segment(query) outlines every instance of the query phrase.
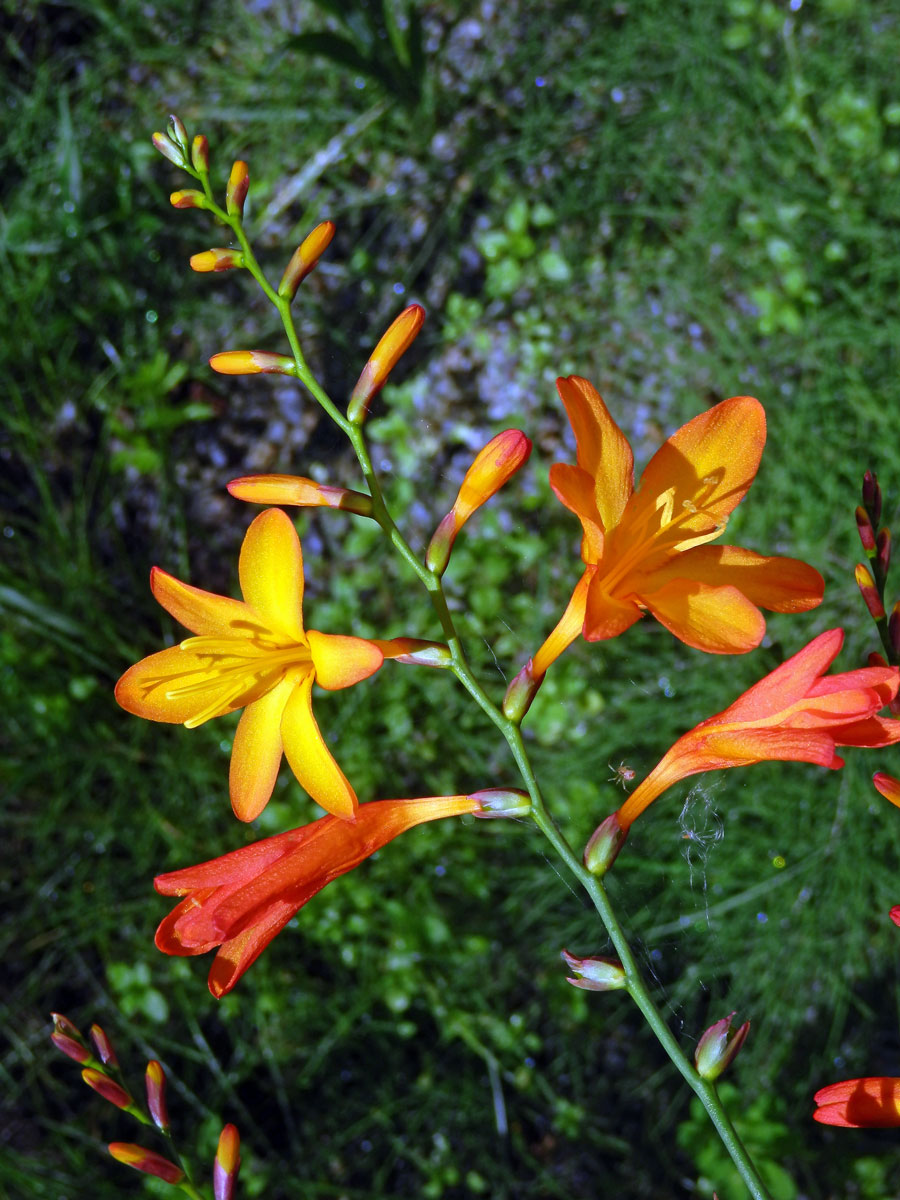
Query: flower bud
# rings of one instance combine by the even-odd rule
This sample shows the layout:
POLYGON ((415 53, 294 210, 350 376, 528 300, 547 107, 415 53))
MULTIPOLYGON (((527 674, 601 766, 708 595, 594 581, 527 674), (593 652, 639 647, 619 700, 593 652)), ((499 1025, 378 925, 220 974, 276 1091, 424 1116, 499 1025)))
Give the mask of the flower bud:
POLYGON ((173 207, 180 209, 193 208, 206 209, 209 207, 208 202, 205 196, 202 192, 195 189, 181 189, 170 194, 170 202, 173 207))
POLYGON ((900 600, 892 608, 888 623, 888 637, 891 649, 896 660, 900 660, 900 600))
POLYGON ((529 816, 531 812, 531 800, 527 793, 520 789, 512 788, 508 789, 487 789, 470 794, 470 798, 479 803, 479 809, 475 810, 474 816, 487 819, 494 818, 517 818, 529 816))
POLYGON ((217 353, 210 358, 209 364, 216 372, 227 375, 238 375, 264 373, 269 375, 274 373, 295 376, 297 372, 294 359, 289 356, 263 351, 254 350, 250 351, 229 351, 217 353))
POLYGON ((900 781, 894 777, 883 772, 878 772, 873 775, 873 782, 876 789, 879 793, 897 807, 900 807, 900 781))
POLYGON ((599 991, 619 990, 627 987, 626 973, 620 962, 614 958, 600 957, 577 958, 564 949, 561 954, 567 966, 574 974, 566 979, 572 986, 586 990, 599 991))
POLYGON ((226 189, 226 211, 231 216, 242 216, 245 202, 249 188, 249 172, 246 162, 238 160, 233 163, 226 189))
POLYGON ((329 220, 321 223, 309 234, 295 251, 286 268, 278 288, 278 295, 292 300, 301 282, 316 266, 322 254, 333 239, 336 229, 335 224, 329 220))
POLYGON ((889 917, 895 925, 900 926, 900 905, 893 906, 889 912, 889 917))
POLYGON ((60 1051, 77 1062, 83 1063, 93 1060, 93 1055, 82 1035, 75 1025, 64 1016, 57 1013, 50 1013, 54 1026, 54 1031, 50 1036, 53 1043, 60 1051))
POLYGON ((868 569, 862 564, 858 564, 855 570, 855 578, 865 603, 871 615, 876 621, 884 618, 886 614, 883 603, 876 587, 874 579, 868 569))
POLYGON ((875 554, 875 531, 864 506, 858 506, 855 511, 855 515, 858 531, 862 545, 867 557, 872 558, 875 554))
POLYGON ((882 579, 887 575, 890 563, 891 551, 891 537, 890 530, 886 527, 879 530, 876 540, 876 549, 877 551, 876 562, 881 574, 882 579))
POLYGON ((695 1062, 699 1075, 707 1081, 714 1081, 723 1073, 735 1058, 746 1038, 750 1027, 750 1022, 746 1021, 736 1030, 731 1030, 731 1022, 736 1013, 733 1012, 726 1017, 713 1024, 702 1034, 695 1051, 695 1062))
POLYGON ((102 1072, 93 1068, 86 1068, 81 1072, 84 1082, 109 1102, 122 1109, 127 1109, 133 1106, 133 1099, 125 1088, 102 1072))
POLYGON ((622 827, 618 817, 618 813, 614 812, 599 825, 590 838, 584 850, 583 861, 586 868, 593 875, 602 877, 614 862, 627 837, 628 830, 622 827))
POLYGON ((244 266, 244 256, 240 250, 225 248, 213 248, 190 257, 190 266, 195 272, 203 273, 223 271, 244 266))
POLYGON ((149 1112, 157 1128, 164 1132, 169 1129, 169 1120, 165 1095, 166 1085, 166 1078, 161 1064, 156 1060, 149 1060, 145 1074, 146 1093, 149 1112))
POLYGON ((196 135, 193 140, 191 150, 191 160, 194 168, 199 174, 208 173, 210 161, 209 154, 209 143, 206 135, 196 135))
POLYGON ((882 496, 880 487, 877 481, 877 476, 868 469, 864 475, 862 490, 862 500, 873 525, 877 528, 880 521, 882 506, 882 496))
POLYGON ((221 1132, 214 1164, 213 1182, 214 1200, 232 1200, 241 1161, 239 1155, 240 1140, 238 1131, 234 1125, 228 1123, 221 1132))
POLYGON ((370 639, 382 652, 385 659, 391 659, 401 664, 424 666, 436 668, 446 668, 452 665, 452 653, 446 644, 426 641, 419 639, 400 637, 386 640, 370 639))
POLYGON ((363 370, 352 392, 347 412, 348 419, 355 424, 363 424, 372 399, 381 390, 394 367, 418 335, 425 318, 425 310, 418 303, 407 307, 393 322, 377 344, 363 370))
POLYGON ((518 724, 524 718, 543 681, 543 676, 537 679, 533 673, 533 660, 530 659, 509 685, 502 704, 502 709, 504 716, 518 724))
POLYGON ((108 1145, 108 1151, 113 1158, 144 1173, 155 1176, 170 1184, 179 1184, 185 1177, 184 1171, 174 1163, 155 1152, 135 1144, 116 1142, 108 1145))
POLYGON ((165 157, 177 166, 183 168, 185 164, 184 152, 179 146, 172 142, 166 134, 161 132, 155 132, 151 138, 153 146, 165 157))
POLYGON ((111 1042, 103 1029, 98 1024, 93 1024, 89 1031, 90 1040, 96 1052, 96 1056, 103 1065, 115 1069, 119 1067, 119 1063, 111 1042))
POLYGON ((309 478, 286 475, 271 474, 238 478, 229 482, 227 488, 230 494, 236 498, 253 503, 278 506, 287 505, 306 507, 329 507, 349 511, 361 516, 372 516, 372 501, 370 496, 352 490, 319 484, 309 478))
POLYGON ((442 575, 447 566, 455 539, 459 531, 472 514, 498 491, 527 461, 533 444, 521 431, 510 429, 496 436, 480 451, 465 475, 457 497, 449 513, 443 518, 431 540, 426 555, 426 565, 435 575, 442 575))

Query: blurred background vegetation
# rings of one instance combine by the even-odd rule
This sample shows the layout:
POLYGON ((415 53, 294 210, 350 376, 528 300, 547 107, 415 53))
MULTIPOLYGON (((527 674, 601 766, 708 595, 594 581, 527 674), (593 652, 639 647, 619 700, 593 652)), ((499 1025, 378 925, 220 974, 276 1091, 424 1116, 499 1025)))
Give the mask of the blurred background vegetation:
MULTIPOLYGON (((808 617, 772 616, 765 646, 740 661, 703 658, 648 622, 612 644, 575 646, 554 669, 526 725, 552 808, 577 846, 620 798, 610 777, 621 762, 644 774, 676 737, 828 626, 848 629, 841 669, 863 662, 875 639, 852 583, 859 481, 867 465, 880 472, 893 518, 899 493, 898 320, 900 177, 900 14, 889 0, 398 1, 4 0, 0 230, 2 533, 0 663, 4 750, 2 1195, 39 1200, 165 1192, 107 1158, 104 1143, 138 1136, 48 1045, 50 1009, 108 1029, 135 1079, 151 1053, 173 1074, 173 1120, 209 1162, 222 1119, 236 1122, 245 1141, 241 1194, 250 1197, 648 1197, 744 1195, 712 1133, 626 1001, 582 995, 566 985, 558 951, 603 952, 597 924, 525 825, 449 822, 412 832, 314 901, 219 1005, 205 991, 206 960, 163 959, 151 939, 169 904, 153 894, 151 877, 309 820, 312 807, 288 774, 252 830, 231 820, 225 786, 232 721, 191 732, 139 722, 116 709, 111 687, 125 666, 178 634, 146 588, 153 562, 212 591, 234 588, 237 547, 253 512, 224 493, 227 479, 258 470, 296 471, 352 486, 358 478, 342 444, 297 386, 276 378, 217 379, 205 360, 224 347, 284 348, 272 312, 243 277, 192 275, 187 257, 217 242, 203 214, 170 210, 167 194, 183 180, 148 142, 171 110, 210 139, 220 188, 234 156, 251 162, 250 224, 274 280, 303 234, 327 216, 339 234, 296 302, 308 355, 335 398, 345 397, 377 336, 405 302, 422 301, 430 319, 371 423, 380 467, 410 540, 423 547, 477 447, 504 426, 523 427, 537 446, 529 469, 466 530, 447 577, 472 656, 496 696, 553 624, 578 575, 576 522, 548 494, 547 466, 571 449, 553 378, 575 371, 594 380, 645 461, 666 433, 713 401, 749 391, 766 403, 770 441, 756 485, 728 529, 737 544, 808 558, 827 578, 826 604, 808 617)), ((754 1026, 732 1076, 743 1131, 781 1200, 896 1196, 900 1162, 893 1131, 828 1131, 810 1122, 811 1091, 836 1077, 899 1073, 897 935, 885 913, 896 902, 900 823, 868 783, 872 769, 900 770, 895 754, 850 754, 841 774, 777 765, 708 778, 668 796, 637 826, 610 883, 672 1023, 688 1047, 706 1025, 734 1008, 754 1026)), ((389 665, 368 685, 319 699, 319 716, 361 798, 425 794, 515 781, 492 731, 447 679, 389 665)), ((428 609, 370 528, 338 512, 302 517, 310 624, 327 631, 435 636, 428 609)))

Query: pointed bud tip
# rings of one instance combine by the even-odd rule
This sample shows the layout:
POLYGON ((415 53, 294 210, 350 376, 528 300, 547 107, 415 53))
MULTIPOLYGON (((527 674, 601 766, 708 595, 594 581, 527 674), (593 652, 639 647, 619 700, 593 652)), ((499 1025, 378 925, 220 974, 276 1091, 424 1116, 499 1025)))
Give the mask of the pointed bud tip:
POLYGON ((567 966, 574 974, 566 980, 573 986, 584 990, 599 991, 623 990, 627 985, 626 973, 620 961, 609 957, 593 956, 583 958, 573 955, 565 949, 560 953, 567 966))
POLYGON ((352 392, 347 412, 348 419, 355 424, 361 424, 365 419, 371 401, 384 385, 393 369, 418 335, 426 316, 425 310, 421 305, 414 303, 403 310, 380 339, 368 360, 352 392))
POLYGON ((695 1053, 695 1065, 700 1076, 708 1081, 714 1081, 730 1066, 741 1048, 749 1032, 750 1022, 746 1021, 734 1031, 731 1027, 731 1023, 736 1013, 732 1012, 709 1027, 699 1039, 695 1053))
POLYGON ((469 795, 479 806, 474 812, 475 817, 488 818, 520 818, 530 815, 532 806, 530 798, 526 792, 520 789, 486 789, 469 795))

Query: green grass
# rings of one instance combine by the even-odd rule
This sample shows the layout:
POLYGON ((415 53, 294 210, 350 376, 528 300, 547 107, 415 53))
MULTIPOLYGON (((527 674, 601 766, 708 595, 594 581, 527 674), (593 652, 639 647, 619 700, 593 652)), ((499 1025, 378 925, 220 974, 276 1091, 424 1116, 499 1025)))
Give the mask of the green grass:
MULTIPOLYGON (((7 5, 13 33, 3 50, 7 161, 0 185, 3 537, 0 588, 6 846, 3 893, 5 1155, 0 1193, 32 1200, 114 1196, 142 1186, 103 1149, 140 1132, 85 1089, 47 1040, 50 1009, 108 1029, 135 1086, 150 1054, 171 1070, 173 1121, 206 1163, 222 1120, 234 1120, 244 1139, 243 1195, 277 1197, 672 1197, 721 1164, 680 1083, 626 1001, 579 994, 565 985, 558 950, 603 951, 596 923, 525 824, 452 822, 412 832, 313 901, 220 1005, 205 991, 206 959, 166 960, 151 943, 167 904, 152 893, 152 877, 307 820, 311 808, 288 775, 253 831, 230 819, 225 784, 232 720, 191 732, 141 723, 116 709, 110 689, 121 670, 177 633, 148 597, 147 570, 156 562, 210 590, 230 590, 248 508, 222 498, 225 480, 261 468, 359 482, 345 450, 305 399, 296 405, 267 379, 219 380, 204 365, 211 352, 246 344, 282 349, 274 318, 243 278, 190 274, 187 257, 217 242, 203 215, 167 207, 178 176, 148 145, 170 110, 210 137, 220 184, 233 157, 247 157, 262 260, 276 280, 297 239, 324 216, 338 222, 338 238, 296 302, 309 357, 335 397, 346 395, 376 337, 406 300, 423 300, 430 319, 372 421, 389 492, 414 545, 424 546, 472 455, 472 437, 517 424, 536 440, 531 466, 465 530, 446 577, 475 665, 495 697, 552 625, 577 576, 577 526, 548 493, 547 466, 571 453, 553 376, 574 371, 594 379, 645 461, 663 434, 717 398, 750 391, 766 404, 770 438, 760 474, 727 533, 736 544, 808 558, 826 575, 826 603, 809 617, 771 617, 767 646, 742 660, 705 659, 646 622, 615 643, 574 646, 553 670, 525 725, 551 807, 576 846, 618 801, 613 768, 649 770, 672 741, 826 627, 848 629, 840 670, 861 662, 876 643, 851 579, 859 552, 852 513, 865 467, 879 471, 893 519, 900 494, 897 367, 900 128, 894 90, 900 26, 889 4, 832 0, 798 10, 755 0, 689 4, 499 6, 476 34, 465 5, 427 6, 434 48, 418 110, 291 45, 287 5, 7 5), (282 190, 303 170, 306 187, 286 204, 282 190)), ((900 1186, 900 1159, 888 1134, 823 1130, 809 1120, 812 1090, 838 1077, 900 1072, 896 1051, 896 930, 890 925, 900 828, 868 783, 873 769, 899 770, 890 752, 850 754, 842 774, 775 764, 694 780, 660 801, 636 826, 610 886, 684 1045, 731 1008, 753 1025, 734 1072, 751 1142, 791 1172, 804 1196, 883 1200, 900 1186)), ((362 799, 516 782, 506 755, 450 679, 390 664, 365 686, 317 699, 317 713, 362 799)), ((302 518, 311 625, 330 631, 437 636, 428 608, 362 521, 325 512, 302 518)), ((329 24, 310 4, 297 9, 304 32, 329 24)))

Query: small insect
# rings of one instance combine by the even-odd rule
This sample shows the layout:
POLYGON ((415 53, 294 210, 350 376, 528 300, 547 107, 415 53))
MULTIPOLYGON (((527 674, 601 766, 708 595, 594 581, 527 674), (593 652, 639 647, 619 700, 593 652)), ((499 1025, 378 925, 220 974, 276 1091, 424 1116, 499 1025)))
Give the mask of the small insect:
POLYGON ((615 769, 610 762, 608 765, 613 773, 609 778, 609 782, 616 783, 624 789, 627 789, 627 785, 632 782, 636 776, 636 772, 623 761, 615 769))

